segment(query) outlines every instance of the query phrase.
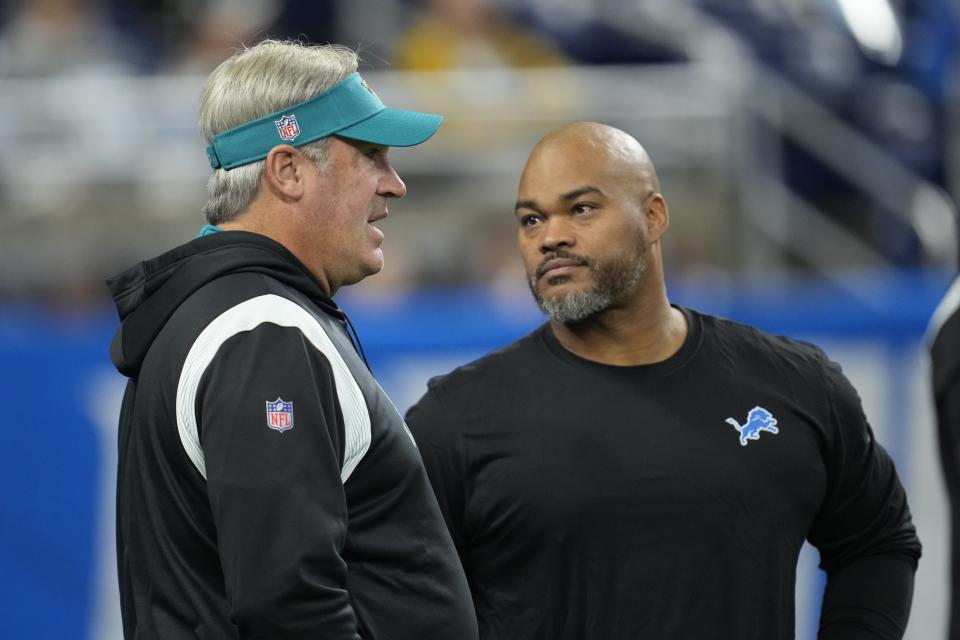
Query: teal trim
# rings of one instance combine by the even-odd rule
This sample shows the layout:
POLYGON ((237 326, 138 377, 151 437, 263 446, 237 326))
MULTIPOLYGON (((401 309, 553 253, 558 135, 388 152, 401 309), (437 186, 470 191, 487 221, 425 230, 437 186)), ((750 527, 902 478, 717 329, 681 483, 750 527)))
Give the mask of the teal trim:
POLYGON ((199 232, 197 237, 201 237, 213 234, 222 231, 222 229, 214 225, 209 224, 205 224, 199 232))
POLYGON ((274 146, 282 144, 301 146, 336 133, 341 136, 388 146, 411 146, 421 143, 431 136, 439 126, 442 116, 387 108, 357 72, 316 97, 244 124, 216 135, 206 150, 212 168, 230 169, 263 159, 274 146))

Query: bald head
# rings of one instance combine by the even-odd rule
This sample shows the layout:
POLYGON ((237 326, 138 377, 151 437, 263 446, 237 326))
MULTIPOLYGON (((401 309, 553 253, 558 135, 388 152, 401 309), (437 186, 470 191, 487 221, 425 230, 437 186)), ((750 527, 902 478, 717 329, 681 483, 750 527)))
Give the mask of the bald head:
POLYGON ((546 135, 532 151, 522 174, 515 211, 518 223, 518 242, 533 294, 540 305, 556 324, 578 323, 614 308, 625 308, 643 300, 659 299, 664 289, 661 260, 660 241, 668 226, 669 216, 651 159, 636 139, 618 129, 597 123, 580 122, 568 125, 546 135))
POLYGON ((637 140, 622 130, 604 124, 592 122, 576 122, 564 126, 549 133, 538 142, 531 153, 524 170, 524 177, 528 172, 542 169, 550 170, 559 162, 575 159, 580 163, 602 169, 633 185, 643 197, 653 192, 659 192, 660 187, 654 166, 647 152, 637 140))

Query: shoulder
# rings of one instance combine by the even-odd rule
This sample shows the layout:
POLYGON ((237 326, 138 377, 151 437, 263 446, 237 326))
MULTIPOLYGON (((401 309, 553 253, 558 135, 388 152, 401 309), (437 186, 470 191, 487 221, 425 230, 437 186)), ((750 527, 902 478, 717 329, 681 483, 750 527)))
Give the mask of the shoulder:
POLYGON ((702 320, 706 342, 710 348, 735 355, 741 362, 763 364, 794 369, 799 373, 819 376, 831 363, 824 351, 815 344, 787 336, 770 333, 755 326, 722 317, 705 314, 694 311, 702 320))
POLYGON ((304 333, 317 330, 326 315, 303 294, 264 274, 254 273, 233 273, 215 279, 201 287, 182 303, 171 319, 172 323, 187 324, 195 328, 198 335, 203 332, 234 333, 245 331, 266 323, 299 329, 304 333))
POLYGON ((539 361, 546 348, 543 342, 541 327, 530 334, 490 354, 459 367, 447 374, 435 377, 429 380, 426 393, 407 412, 406 419, 410 427, 418 437, 441 431, 450 437, 451 425, 463 425, 463 421, 475 419, 503 403, 525 378, 531 379, 525 371, 539 361))
POLYGON ((262 307, 264 313, 268 314, 272 311, 268 302, 279 297, 302 307, 306 305, 306 298, 266 274, 242 272, 228 274, 212 280, 199 288, 184 302, 179 311, 190 310, 200 307, 208 308, 218 315, 245 304, 246 308, 262 307))
POLYGON ((823 349, 812 343, 786 336, 769 333, 756 327, 716 316, 702 315, 707 350, 713 358, 728 362, 740 377, 748 376, 769 385, 777 385, 792 396, 807 398, 820 406, 819 415, 835 417, 837 413, 862 414, 859 396, 838 363, 830 359, 823 349))
POLYGON ((441 394, 455 399, 465 393, 475 394, 479 392, 496 393, 496 388, 511 384, 519 376, 523 376, 525 371, 547 351, 542 336, 545 326, 541 326, 530 334, 482 357, 461 366, 447 374, 431 378, 428 383, 428 394, 441 394))
POLYGON ((252 365, 260 366, 264 359, 278 357, 283 343, 291 344, 290 352, 305 355, 301 347, 299 351, 294 347, 305 342, 311 344, 316 352, 328 359, 333 358, 339 350, 331 339, 336 333, 330 323, 336 322, 310 303, 309 299, 266 275, 253 273, 234 273, 213 280, 198 289, 183 302, 166 323, 157 345, 164 360, 174 353, 181 353, 184 368, 199 361, 208 363, 228 344, 249 354, 252 365))

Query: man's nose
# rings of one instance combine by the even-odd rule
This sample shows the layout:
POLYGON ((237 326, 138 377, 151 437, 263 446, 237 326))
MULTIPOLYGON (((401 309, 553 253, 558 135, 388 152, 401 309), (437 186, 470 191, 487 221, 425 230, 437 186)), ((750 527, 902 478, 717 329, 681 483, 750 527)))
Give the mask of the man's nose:
POLYGON ((543 233, 541 237, 540 248, 541 253, 549 253, 557 250, 561 248, 568 248, 575 245, 576 241, 570 225, 563 217, 555 216, 550 216, 543 224, 543 233))
POLYGON ((379 194, 385 197, 399 198, 404 196, 406 192, 406 186, 391 164, 387 163, 386 172, 379 185, 379 194))

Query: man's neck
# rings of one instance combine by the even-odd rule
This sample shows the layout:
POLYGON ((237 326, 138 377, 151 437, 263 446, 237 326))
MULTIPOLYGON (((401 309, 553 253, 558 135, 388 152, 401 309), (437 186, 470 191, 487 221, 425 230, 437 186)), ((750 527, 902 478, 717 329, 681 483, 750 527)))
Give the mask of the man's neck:
POLYGON ((579 324, 566 324, 550 321, 551 329, 561 345, 569 351, 585 359, 604 364, 620 366, 631 366, 657 363, 665 360, 679 351, 685 340, 688 332, 687 322, 683 313, 669 304, 664 291, 648 300, 639 297, 627 307, 607 310, 579 324))
POLYGON ((337 288, 330 280, 321 268, 311 258, 315 257, 308 247, 303 245, 301 235, 284 223, 285 219, 283 215, 273 215, 269 211, 255 215, 249 212, 238 219, 217 225, 224 231, 234 230, 255 233, 265 236, 277 242, 287 248, 309 271, 327 296, 332 297, 336 292, 337 288))

